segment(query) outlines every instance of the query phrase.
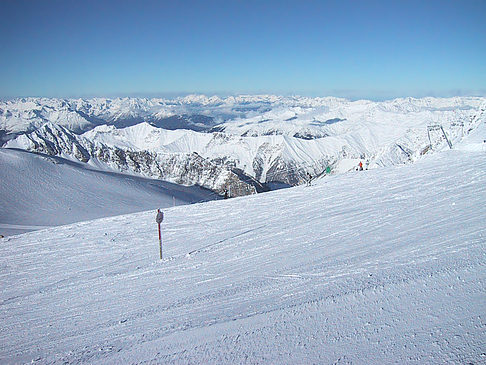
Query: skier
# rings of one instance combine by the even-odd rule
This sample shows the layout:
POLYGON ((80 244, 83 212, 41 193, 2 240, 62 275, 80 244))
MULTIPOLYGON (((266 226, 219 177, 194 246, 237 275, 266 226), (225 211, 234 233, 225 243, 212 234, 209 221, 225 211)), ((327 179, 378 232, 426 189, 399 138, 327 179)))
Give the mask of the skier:
POLYGON ((359 171, 363 171, 363 165, 361 161, 359 163, 359 169, 358 167, 359 171))
POLYGON ((224 199, 228 199, 229 198, 228 191, 226 190, 224 190, 224 199))
POLYGON ((309 173, 307 173, 307 186, 310 186, 311 184, 312 179, 312 175, 309 173))

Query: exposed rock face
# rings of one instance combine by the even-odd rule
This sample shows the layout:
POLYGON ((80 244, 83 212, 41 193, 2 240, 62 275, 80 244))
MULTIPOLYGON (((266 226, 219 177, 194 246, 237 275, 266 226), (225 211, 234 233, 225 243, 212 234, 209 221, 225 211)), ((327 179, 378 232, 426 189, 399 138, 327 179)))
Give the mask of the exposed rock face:
POLYGON ((27 150, 31 151, 44 153, 50 155, 58 155, 65 154, 73 157, 82 162, 87 162, 90 160, 90 156, 84 145, 78 141, 78 137, 74 135, 64 127, 50 123, 46 123, 43 127, 29 134, 25 134, 17 137, 25 146, 27 150))
POLYGON ((263 186, 249 177, 244 182, 239 175, 224 165, 214 163, 196 153, 157 153, 149 151, 134 151, 92 142, 85 138, 73 134, 63 127, 48 123, 31 134, 22 135, 17 138, 24 148, 30 151, 60 156, 69 156, 83 162, 97 161, 108 167, 121 172, 140 174, 147 177, 165 180, 184 185, 198 185, 214 191, 219 194, 223 194, 225 190, 230 190, 232 196, 248 195, 264 190, 263 186))
POLYGON ((414 162, 422 156, 448 147, 445 138, 454 145, 486 119, 486 98, 468 97, 448 98, 398 99, 380 102, 354 101, 332 98, 283 97, 264 95, 220 98, 192 95, 183 98, 167 99, 54 99, 34 98, 0 101, 0 142, 2 146, 19 148, 72 158, 80 161, 186 185, 198 184, 219 193, 230 189, 232 195, 241 195, 264 190, 269 187, 292 186, 305 183, 309 174, 315 177, 354 170, 360 161, 368 168, 414 162), (444 132, 427 134, 430 123, 439 123, 444 132))

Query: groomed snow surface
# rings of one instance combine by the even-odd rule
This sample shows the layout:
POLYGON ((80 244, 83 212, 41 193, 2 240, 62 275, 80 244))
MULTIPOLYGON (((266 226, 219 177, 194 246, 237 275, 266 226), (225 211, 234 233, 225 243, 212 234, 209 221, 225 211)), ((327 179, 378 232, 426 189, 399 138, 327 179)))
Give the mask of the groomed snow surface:
POLYGON ((242 364, 253 363, 278 364, 477 364, 486 362, 486 156, 484 152, 449 151, 425 158, 416 164, 343 174, 320 180, 310 187, 298 187, 248 197, 166 208, 163 225, 164 260, 160 261, 155 210, 36 231, 0 240, 0 363, 43 363, 242 364))

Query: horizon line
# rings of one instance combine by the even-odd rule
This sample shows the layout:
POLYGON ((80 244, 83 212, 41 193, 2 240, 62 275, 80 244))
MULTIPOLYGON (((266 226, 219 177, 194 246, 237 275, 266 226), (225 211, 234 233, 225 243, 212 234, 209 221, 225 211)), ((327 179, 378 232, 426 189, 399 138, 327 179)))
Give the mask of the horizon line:
POLYGON ((352 101, 364 100, 377 102, 391 100, 411 98, 415 99, 434 98, 440 98, 444 99, 458 97, 486 97, 486 89, 482 90, 468 91, 458 89, 445 93, 428 92, 412 93, 408 94, 391 92, 386 95, 377 96, 382 92, 369 93, 374 95, 358 95, 362 93, 345 90, 336 91, 329 93, 303 93, 281 92, 267 92, 263 91, 255 92, 228 92, 224 91, 204 92, 190 92, 186 91, 176 92, 153 92, 101 93, 86 93, 74 94, 62 96, 53 94, 41 95, 9 95, 0 96, 0 100, 10 100, 34 98, 59 99, 64 99, 68 100, 77 99, 121 99, 125 98, 142 99, 155 99, 159 98, 168 99, 172 99, 183 98, 189 96, 199 96, 224 98, 242 96, 267 96, 290 97, 298 97, 314 99, 321 98, 337 98, 352 101))

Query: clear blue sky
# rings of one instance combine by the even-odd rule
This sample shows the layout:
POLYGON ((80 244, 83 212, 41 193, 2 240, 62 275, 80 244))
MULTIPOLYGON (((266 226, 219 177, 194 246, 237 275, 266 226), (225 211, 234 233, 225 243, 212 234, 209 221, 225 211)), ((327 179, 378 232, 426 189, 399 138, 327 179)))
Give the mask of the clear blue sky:
POLYGON ((486 95, 486 0, 414 0, 392 1, 340 0, 332 1, 280 0, 168 1, 76 0, 42 1, 2 0, 0 4, 0 32, 1 38, 0 69, 0 97, 33 96, 73 97, 80 96, 150 96, 185 93, 264 93, 357 97, 381 99, 399 96, 415 96, 486 95))

